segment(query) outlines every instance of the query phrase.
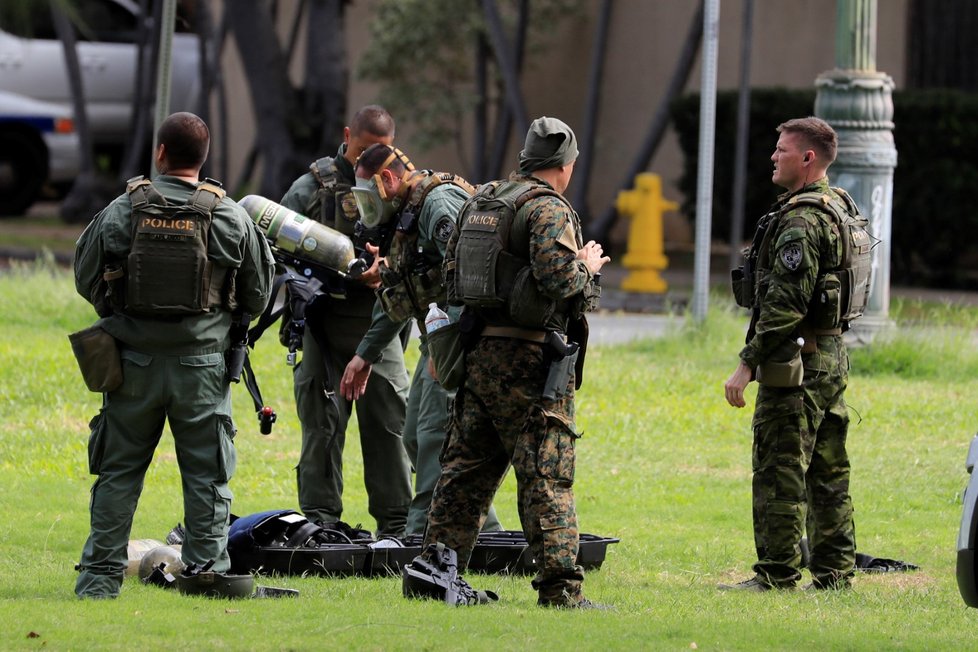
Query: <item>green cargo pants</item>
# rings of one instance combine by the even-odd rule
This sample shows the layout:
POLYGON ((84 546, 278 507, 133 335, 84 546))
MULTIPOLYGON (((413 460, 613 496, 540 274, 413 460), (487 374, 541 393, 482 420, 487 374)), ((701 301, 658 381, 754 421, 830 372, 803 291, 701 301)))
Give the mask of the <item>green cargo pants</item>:
POLYGON ((102 411, 92 419, 88 449, 90 473, 98 476, 90 492, 91 531, 81 555, 75 593, 81 597, 114 597, 119 594, 127 562, 127 546, 133 519, 144 479, 167 420, 172 431, 183 488, 185 538, 181 552, 184 563, 202 565, 214 559, 213 571, 228 571, 230 564, 226 548, 232 494, 228 484, 236 465, 230 394, 223 353, 175 356, 150 355, 126 349, 121 353, 124 379, 121 388, 104 395, 102 411))
MULTIPOLYGON (((369 511, 376 521, 378 534, 398 536, 403 534, 411 498, 410 468, 401 437, 404 420, 408 381, 401 342, 395 338, 384 350, 382 360, 373 365, 365 394, 355 402, 360 438, 369 511)), ((302 444, 299 462, 296 468, 299 506, 309 521, 336 522, 343 513, 343 455, 346 429, 351 413, 351 402, 340 396, 337 388, 334 402, 324 392, 326 383, 323 353, 317 340, 307 327, 303 340, 302 360, 294 371, 294 391, 298 415, 302 426, 302 444)), ((361 338, 370 325, 370 315, 352 316, 330 313, 322 325, 334 382, 338 384, 346 365, 354 355, 361 338)))

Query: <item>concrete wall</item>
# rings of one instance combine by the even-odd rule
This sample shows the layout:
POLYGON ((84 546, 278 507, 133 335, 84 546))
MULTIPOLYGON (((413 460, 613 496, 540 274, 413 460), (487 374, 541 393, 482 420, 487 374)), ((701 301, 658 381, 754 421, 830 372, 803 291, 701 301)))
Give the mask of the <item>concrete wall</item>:
MULTIPOLYGON (((589 203, 592 213, 600 213, 613 199, 649 127, 671 77, 697 4, 696 0, 615 0, 608 44, 589 203)), ((817 75, 834 67, 835 0, 755 0, 754 10, 751 83, 756 86, 812 87, 817 75)), ((558 116, 582 133, 590 56, 599 0, 581 0, 581 10, 561 22, 548 50, 530 60, 522 81, 529 116, 550 115, 558 116)), ((903 84, 906 51, 906 20, 908 0, 878 0, 877 69, 892 75, 898 88, 903 84)), ((236 178, 255 131, 248 92, 237 57, 236 44, 231 40, 226 49, 225 67, 229 96, 238 98, 231 113, 230 181, 236 178)), ((361 53, 368 47, 368 24, 375 10, 376 0, 356 0, 347 7, 347 33, 351 83, 348 108, 352 109, 377 100, 377 87, 357 80, 355 72, 361 53)), ((738 85, 743 0, 727 0, 721 3, 719 38, 718 89, 735 89, 738 85)), ((662 175, 666 197, 680 199, 676 185, 683 161, 675 134, 670 129, 647 170, 662 175)), ((410 125, 401 119, 398 131, 398 144, 424 167, 464 172, 453 145, 426 152, 413 148, 410 125)), ((675 214, 667 218, 666 241, 678 244, 690 241, 690 227, 675 214)), ((698 91, 700 84, 700 69, 698 61, 685 90, 698 91)), ((524 134, 514 136, 507 159, 514 163, 524 134)), ((294 80, 301 78, 301 60, 293 66, 294 80)), ((620 226, 613 237, 616 241, 624 237, 620 226)), ((768 136, 774 149, 775 133, 768 136)), ((283 21, 283 39, 289 21, 283 21)))

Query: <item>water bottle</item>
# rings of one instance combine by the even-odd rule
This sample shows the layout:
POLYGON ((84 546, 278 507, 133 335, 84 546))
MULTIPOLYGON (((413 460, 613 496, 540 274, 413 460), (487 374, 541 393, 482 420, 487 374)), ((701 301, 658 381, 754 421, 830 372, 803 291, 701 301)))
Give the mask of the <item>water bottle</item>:
POLYGON ((429 310, 425 318, 425 331, 429 334, 436 330, 449 324, 450 320, 447 314, 439 308, 436 302, 429 303, 429 310))

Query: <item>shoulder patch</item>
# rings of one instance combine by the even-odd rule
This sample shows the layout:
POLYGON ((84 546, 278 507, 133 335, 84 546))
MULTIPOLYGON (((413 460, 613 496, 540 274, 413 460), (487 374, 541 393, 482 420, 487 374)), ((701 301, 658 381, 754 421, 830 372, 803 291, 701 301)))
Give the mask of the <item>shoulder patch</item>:
POLYGON ((336 193, 336 197, 339 201, 342 217, 350 223, 355 223, 359 218, 359 213, 354 195, 350 190, 336 193))
POLYGON ((451 219, 446 218, 440 221, 436 226, 434 232, 434 236, 438 241, 447 242, 456 230, 456 226, 451 219))
POLYGON ((803 259, 803 253, 801 243, 797 241, 792 241, 780 249, 779 254, 781 261, 788 270, 793 271, 797 271, 803 259))

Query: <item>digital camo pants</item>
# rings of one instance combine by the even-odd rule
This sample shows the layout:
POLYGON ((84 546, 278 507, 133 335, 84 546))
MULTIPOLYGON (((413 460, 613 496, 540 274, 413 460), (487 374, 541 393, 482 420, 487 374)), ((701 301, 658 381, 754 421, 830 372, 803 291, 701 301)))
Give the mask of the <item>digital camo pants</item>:
POLYGON ((774 586, 791 586, 800 579, 801 553, 799 543, 806 530, 811 552, 810 568, 815 585, 827 586, 846 581, 852 576, 855 562, 855 540, 852 503, 849 493, 850 466, 846 446, 849 418, 844 398, 849 365, 847 352, 840 336, 818 336, 818 352, 803 355, 805 371, 803 387, 778 388, 761 385, 758 392, 753 422, 753 520, 758 560, 753 569, 774 586))
POLYGON ((483 337, 467 358, 467 378, 456 399, 454 417, 442 456, 442 473, 434 492, 425 544, 440 542, 457 551, 461 569, 467 564, 487 509, 511 464, 517 480, 519 517, 533 558, 537 560, 537 573, 532 582, 542 601, 554 604, 573 604, 581 600, 582 568, 576 564, 579 536, 573 492, 576 432, 574 428, 573 377, 569 379, 566 395, 552 402, 540 397, 549 370, 540 345, 520 340, 483 337))

